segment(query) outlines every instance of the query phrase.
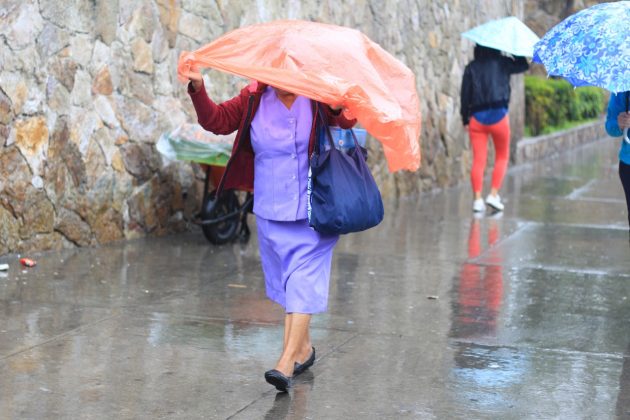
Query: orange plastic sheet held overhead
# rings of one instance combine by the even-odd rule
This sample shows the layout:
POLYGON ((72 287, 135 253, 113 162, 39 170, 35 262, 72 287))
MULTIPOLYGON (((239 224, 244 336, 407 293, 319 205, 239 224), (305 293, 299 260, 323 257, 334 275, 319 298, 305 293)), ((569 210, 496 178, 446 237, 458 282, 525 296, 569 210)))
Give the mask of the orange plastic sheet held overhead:
POLYGON ((203 67, 209 67, 262 82, 333 106, 342 105, 363 125, 367 131, 382 143, 390 172, 405 170, 415 171, 419 168, 421 159, 419 139, 421 119, 414 75, 409 68, 357 30, 333 25, 297 20, 283 20, 243 27, 230 32, 194 52, 182 52, 179 59, 179 71, 187 71, 193 63, 203 67))

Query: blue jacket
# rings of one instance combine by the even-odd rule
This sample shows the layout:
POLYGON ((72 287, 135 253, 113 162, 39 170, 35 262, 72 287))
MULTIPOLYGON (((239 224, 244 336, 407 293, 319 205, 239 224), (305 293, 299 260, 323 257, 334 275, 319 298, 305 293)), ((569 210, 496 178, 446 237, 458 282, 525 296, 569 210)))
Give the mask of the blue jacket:
MULTIPOLYGON (((630 92, 622 92, 617 94, 612 93, 608 105, 607 116, 605 126, 608 134, 613 137, 617 137, 622 136, 623 133, 618 124, 617 119, 619 113, 628 111, 626 100, 630 101, 630 92)), ((629 144, 622 140, 621 143, 621 147, 619 153, 619 160, 630 166, 630 144, 629 144)))

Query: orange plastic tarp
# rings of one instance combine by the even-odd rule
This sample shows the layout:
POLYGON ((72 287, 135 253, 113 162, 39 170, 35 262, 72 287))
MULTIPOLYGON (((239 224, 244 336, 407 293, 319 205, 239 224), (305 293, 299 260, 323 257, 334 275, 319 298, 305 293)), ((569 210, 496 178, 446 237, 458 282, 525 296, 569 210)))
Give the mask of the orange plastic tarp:
POLYGON ((262 82, 334 106, 341 105, 364 126, 367 131, 381 142, 391 172, 403 169, 414 171, 419 168, 421 159, 419 139, 421 119, 414 75, 409 68, 357 30, 333 25, 297 20, 283 20, 243 27, 230 32, 194 52, 182 52, 179 59, 179 71, 186 71, 195 63, 202 67, 209 67, 262 82))

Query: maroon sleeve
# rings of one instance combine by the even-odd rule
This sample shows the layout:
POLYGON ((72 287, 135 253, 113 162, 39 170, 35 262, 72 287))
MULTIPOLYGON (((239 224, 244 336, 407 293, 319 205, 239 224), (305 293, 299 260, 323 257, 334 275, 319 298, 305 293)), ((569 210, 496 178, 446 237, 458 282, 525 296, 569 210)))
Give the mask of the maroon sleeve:
POLYGON ((327 118, 329 126, 338 126, 345 129, 352 128, 356 124, 357 120, 355 119, 347 119, 344 114, 341 110, 337 111, 332 110, 329 106, 324 106, 324 109, 327 114, 327 118))
POLYGON ((189 84, 188 91, 196 111, 199 123, 203 128, 216 134, 230 134, 238 129, 244 110, 244 104, 247 102, 243 100, 243 94, 247 94, 245 90, 239 95, 231 99, 220 104, 216 104, 209 98, 205 89, 205 85, 202 84, 198 91, 194 91, 192 84, 189 84))

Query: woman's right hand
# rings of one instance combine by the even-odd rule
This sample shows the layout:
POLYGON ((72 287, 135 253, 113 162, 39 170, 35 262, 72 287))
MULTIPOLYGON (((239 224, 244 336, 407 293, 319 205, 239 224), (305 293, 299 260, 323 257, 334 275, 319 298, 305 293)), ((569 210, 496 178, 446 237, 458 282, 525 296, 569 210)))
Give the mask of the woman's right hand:
POLYGON ((189 79, 196 93, 203 85, 203 79, 198 65, 193 63, 190 67, 189 71, 180 71, 178 76, 189 79))

